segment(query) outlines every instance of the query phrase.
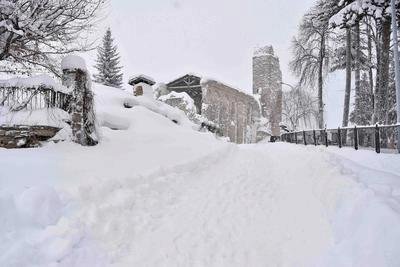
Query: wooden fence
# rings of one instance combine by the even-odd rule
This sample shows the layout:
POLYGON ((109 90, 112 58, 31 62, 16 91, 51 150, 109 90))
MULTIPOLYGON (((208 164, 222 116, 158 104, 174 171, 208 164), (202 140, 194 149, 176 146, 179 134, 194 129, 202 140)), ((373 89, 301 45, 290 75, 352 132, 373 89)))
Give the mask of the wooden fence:
POLYGON ((67 111, 68 106, 71 98, 71 93, 60 92, 49 86, 49 87, 41 85, 37 87, 26 87, 4 86, 0 86, 0 106, 7 106, 12 111, 19 111, 24 109, 29 110, 34 110, 46 108, 59 108, 67 111))
POLYGON ((339 148, 346 147, 352 147, 357 150, 360 148, 373 149, 378 153, 384 152, 395 153, 399 151, 399 148, 397 142, 397 136, 400 132, 400 125, 385 125, 363 126, 346 127, 334 129, 326 129, 308 130, 288 132, 281 135, 281 140, 285 142, 307 145, 311 145, 338 146, 339 148))

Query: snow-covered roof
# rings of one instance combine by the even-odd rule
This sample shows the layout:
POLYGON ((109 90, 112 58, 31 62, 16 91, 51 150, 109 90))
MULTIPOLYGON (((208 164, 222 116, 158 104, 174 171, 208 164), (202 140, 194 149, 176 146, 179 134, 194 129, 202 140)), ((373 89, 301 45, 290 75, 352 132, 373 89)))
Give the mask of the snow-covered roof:
POLYGON ((129 78, 128 84, 132 85, 132 86, 142 82, 148 84, 152 86, 156 83, 153 78, 152 78, 148 76, 143 74, 138 74, 140 75, 135 75, 129 78))
POLYGON ((188 76, 194 77, 200 79, 202 78, 202 75, 196 74, 198 73, 190 72, 177 78, 167 83, 167 86, 172 84, 186 77, 190 77, 188 76))

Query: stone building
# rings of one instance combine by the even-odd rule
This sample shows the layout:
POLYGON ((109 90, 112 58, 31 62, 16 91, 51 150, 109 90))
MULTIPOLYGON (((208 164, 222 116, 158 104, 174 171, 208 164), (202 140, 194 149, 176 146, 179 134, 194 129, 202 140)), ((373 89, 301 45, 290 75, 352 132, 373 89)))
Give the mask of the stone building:
POLYGON ((148 97, 153 98, 153 89, 152 87, 155 83, 155 81, 151 78, 145 75, 141 74, 142 75, 137 75, 130 78, 128 82, 132 87, 133 85, 133 94, 136 96, 141 96, 143 95, 148 97))
POLYGON ((201 114, 202 98, 202 89, 200 83, 201 77, 198 76, 193 74, 187 74, 175 80, 174 80, 166 85, 168 91, 171 92, 175 92, 179 93, 184 92, 188 94, 194 101, 197 110, 199 114, 201 114))
POLYGON ((159 100, 182 109, 191 118, 195 118, 195 121, 204 120, 218 127, 220 134, 229 138, 231 142, 240 143, 253 143, 257 141, 257 130, 259 125, 261 113, 259 104, 254 96, 214 80, 202 80, 200 76, 191 74, 187 74, 167 84, 166 89, 169 94, 160 96, 159 100), (195 109, 190 108, 188 112, 189 101, 184 101, 188 96, 193 100, 195 109), (197 116, 192 115, 193 110, 197 110, 197 116), (184 93, 187 97, 180 96, 184 93))
POLYGON ((260 120, 260 107, 258 102, 253 96, 214 80, 208 80, 201 83, 202 91, 202 115, 210 121, 218 125, 223 136, 229 137, 231 142, 242 144, 243 143, 255 143, 257 140, 257 134, 258 124, 260 120))
POLYGON ((274 136, 280 136, 280 123, 282 119, 282 74, 280 69, 279 58, 274 53, 273 46, 264 46, 266 47, 257 48, 254 53, 253 60, 253 93, 259 95, 262 116, 267 120, 268 125, 264 125, 265 128, 270 129, 271 134, 274 136))
POLYGON ((214 80, 202 80, 200 76, 192 74, 187 74, 165 85, 163 83, 156 91, 156 96, 159 100, 182 109, 190 118, 194 118, 196 122, 206 122, 218 128, 220 133, 224 136, 229 137, 230 141, 237 143, 253 143, 272 136, 276 137, 280 135, 280 124, 282 117, 282 74, 280 68, 278 57, 274 55, 273 47, 269 46, 256 49, 253 59, 253 95, 244 92, 214 80), (192 98, 193 102, 187 100, 192 98), (197 108, 192 108, 193 104, 197 108))

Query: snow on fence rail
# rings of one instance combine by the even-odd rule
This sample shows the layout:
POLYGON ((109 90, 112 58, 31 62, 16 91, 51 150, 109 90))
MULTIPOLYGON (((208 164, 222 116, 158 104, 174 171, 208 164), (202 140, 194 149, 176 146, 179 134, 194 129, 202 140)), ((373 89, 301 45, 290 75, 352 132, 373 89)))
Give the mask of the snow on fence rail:
POLYGON ((394 152, 399 151, 400 148, 397 143, 397 136, 400 132, 400 124, 390 125, 377 125, 368 126, 340 127, 336 129, 320 129, 296 131, 285 133, 281 135, 281 140, 285 142, 308 145, 313 145, 338 146, 339 148, 346 147, 354 147, 357 151, 359 148, 374 149, 377 153, 386 152, 394 152))

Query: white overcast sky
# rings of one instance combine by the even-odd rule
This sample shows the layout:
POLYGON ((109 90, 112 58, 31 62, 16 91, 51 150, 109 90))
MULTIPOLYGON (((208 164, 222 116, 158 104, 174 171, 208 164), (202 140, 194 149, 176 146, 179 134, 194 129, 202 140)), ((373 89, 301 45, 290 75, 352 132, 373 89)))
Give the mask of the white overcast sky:
MULTIPOLYGON (((106 27, 110 26, 121 56, 121 62, 124 67, 124 79, 136 74, 145 74, 152 77, 158 82, 168 82, 186 73, 197 73, 203 76, 212 77, 251 93, 252 85, 252 54, 255 46, 273 45, 276 53, 280 59, 284 82, 295 84, 295 80, 288 68, 291 40, 296 33, 298 25, 302 16, 312 5, 315 0, 110 0, 106 11, 107 15, 99 28, 98 35, 103 35, 106 27)), ((89 65, 93 65, 95 53, 87 55, 89 65)), ((334 111, 328 111, 328 118, 333 113, 334 117, 341 117, 334 111)), ((336 127, 336 120, 332 126, 336 127)))
MULTIPOLYGON (((301 16, 312 4, 314 0, 110 0, 107 17, 103 23, 105 27, 110 26, 119 49, 126 78, 135 74, 142 73, 151 76, 158 82, 167 82, 190 71, 201 75, 214 77, 245 90, 251 91, 252 83, 252 53, 255 46, 267 45, 272 44, 281 60, 284 80, 293 81, 287 67, 290 58, 289 49, 292 36, 296 34, 296 30, 301 16)), ((98 34, 103 33, 105 29, 101 27, 98 34)))

